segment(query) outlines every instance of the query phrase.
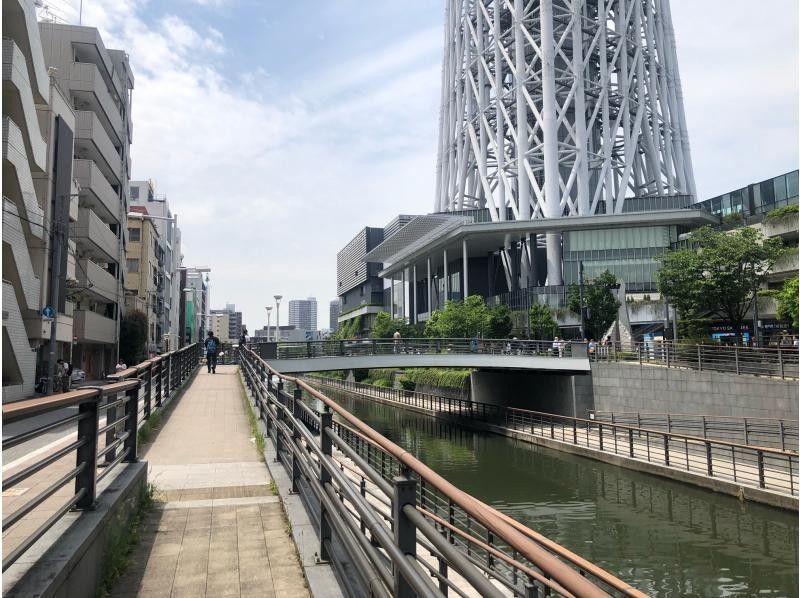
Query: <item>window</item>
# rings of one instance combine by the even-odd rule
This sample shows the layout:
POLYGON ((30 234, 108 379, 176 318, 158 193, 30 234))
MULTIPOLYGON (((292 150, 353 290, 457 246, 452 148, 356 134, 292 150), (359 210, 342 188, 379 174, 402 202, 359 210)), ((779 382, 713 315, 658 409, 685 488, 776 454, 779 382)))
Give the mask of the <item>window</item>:
POLYGON ((139 270, 139 259, 133 258, 128 258, 127 261, 127 268, 128 272, 138 272, 139 270))
POLYGON ((140 199, 139 198, 139 188, 135 186, 134 186, 130 188, 130 198, 136 200, 140 199))
POLYGON ((138 242, 140 241, 140 237, 141 229, 137 228, 128 228, 129 240, 129 241, 134 242, 138 242))

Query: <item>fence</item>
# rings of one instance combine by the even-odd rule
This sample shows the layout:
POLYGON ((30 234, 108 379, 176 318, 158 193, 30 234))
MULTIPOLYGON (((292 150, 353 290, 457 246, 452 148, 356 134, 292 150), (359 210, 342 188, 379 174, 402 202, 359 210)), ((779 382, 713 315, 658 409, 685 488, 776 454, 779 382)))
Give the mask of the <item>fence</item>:
POLYGON ((462 419, 471 420, 616 455, 674 468, 693 473, 792 496, 798 496, 798 452, 794 451, 741 444, 727 441, 597 420, 576 418, 397 389, 391 389, 342 380, 326 378, 317 378, 325 385, 391 401, 426 411, 449 414, 456 421, 462 419))
POLYGON ((453 486, 402 448, 391 442, 303 380, 281 375, 249 349, 242 348, 240 368, 280 460, 292 479, 292 491, 301 495, 320 536, 319 556, 348 574, 347 590, 354 596, 426 596, 476 593, 482 596, 520 596, 557 595, 590 597, 609 595, 645 596, 641 592, 564 548, 453 486), (321 412, 307 404, 314 399, 322 404, 321 412))
POLYGON ((586 357, 585 350, 582 355, 573 344, 564 342, 510 339, 448 338, 414 338, 396 340, 389 339, 340 340, 288 343, 279 343, 277 347, 277 359, 379 355, 398 353, 416 355, 427 354, 479 354, 566 357, 580 356, 586 357))
POLYGON ((752 348, 735 346, 690 344, 672 341, 652 341, 626 346, 620 343, 613 343, 609 345, 598 345, 589 349, 590 360, 599 361, 624 361, 678 368, 688 368, 703 371, 713 371, 774 377, 785 379, 798 379, 798 349, 786 347, 763 347, 752 348))
POLYGON ((722 416, 712 415, 671 413, 592 411, 589 417, 600 421, 668 431, 672 433, 685 434, 732 441, 741 444, 777 448, 784 450, 798 451, 798 421, 771 418, 722 416))
POLYGON ((138 461, 137 431, 157 408, 168 402, 177 388, 189 377, 199 363, 200 346, 195 344, 144 362, 108 378, 112 383, 102 386, 87 387, 66 393, 28 399, 3 406, 3 424, 30 421, 34 427, 4 439, 1 446, 4 451, 72 426, 76 426, 76 437, 71 441, 67 430, 60 440, 64 441, 31 464, 20 468, 12 467, 13 473, 3 479, 4 496, 26 479, 30 485, 41 485, 41 479, 53 480, 48 486, 2 519, 5 552, 2 566, 3 572, 12 564, 70 510, 91 510, 96 503, 98 483, 111 473, 118 464, 138 461), (31 531, 25 533, 13 547, 8 544, 5 535, 11 527, 27 521, 31 531), (43 424, 34 421, 37 416, 66 410, 53 421, 43 424), (74 493, 64 491, 74 479, 74 493), (34 513, 38 506, 46 511, 43 515, 34 513), (43 522, 36 527, 34 522, 43 518, 43 522))

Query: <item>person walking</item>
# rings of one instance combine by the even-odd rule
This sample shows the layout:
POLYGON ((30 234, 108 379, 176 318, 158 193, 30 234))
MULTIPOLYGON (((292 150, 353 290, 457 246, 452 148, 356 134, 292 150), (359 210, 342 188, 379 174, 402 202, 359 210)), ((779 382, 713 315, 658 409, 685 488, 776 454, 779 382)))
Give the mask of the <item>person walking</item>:
POLYGON ((208 331, 208 336, 205 342, 205 348, 206 352, 208 373, 216 374, 215 373, 217 362, 217 355, 220 344, 220 342, 218 338, 214 336, 213 331, 208 331))
POLYGON ((395 354, 400 353, 401 341, 401 334, 399 330, 400 329, 396 329, 393 335, 394 343, 394 352, 395 354))

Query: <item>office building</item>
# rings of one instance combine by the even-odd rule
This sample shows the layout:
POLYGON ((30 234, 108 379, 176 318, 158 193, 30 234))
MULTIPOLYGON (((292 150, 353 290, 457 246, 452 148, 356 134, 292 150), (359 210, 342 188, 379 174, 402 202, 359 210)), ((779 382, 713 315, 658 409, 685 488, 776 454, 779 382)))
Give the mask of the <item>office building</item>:
POLYGON ((75 341, 72 357, 73 366, 85 369, 87 378, 99 378, 112 371, 117 358, 121 311, 123 301, 124 259, 126 241, 131 131, 131 93, 134 81, 126 51, 106 49, 97 28, 42 22, 39 27, 45 65, 75 111, 75 125, 73 175, 80 187, 77 218, 70 225, 70 238, 75 244, 77 287, 74 293, 73 334, 75 341))
POLYGON ((209 324, 209 283, 208 268, 195 268, 180 266, 179 271, 182 292, 181 307, 179 319, 183 335, 181 341, 181 346, 202 341, 206 335, 209 324))
POLYGON ((338 327, 338 317, 341 312, 341 301, 338 297, 337 299, 330 301, 329 308, 329 328, 330 332, 335 332, 338 327))
POLYGON ((178 217, 171 209, 166 195, 157 193, 155 185, 151 179, 146 181, 130 181, 129 192, 131 206, 141 206, 146 208, 157 231, 163 257, 159 266, 163 282, 156 288, 157 297, 163 304, 159 318, 163 336, 159 342, 162 351, 168 351, 178 346, 180 335, 179 316, 181 292, 178 270, 182 260, 180 241, 180 231, 177 225, 178 217))
POLYGON ((234 339, 230 337, 229 333, 230 329, 230 316, 228 312, 216 313, 220 310, 212 310, 209 320, 210 322, 210 329, 214 334, 223 343, 238 342, 238 338, 234 339))
MULTIPOLYGON (((628 201, 654 197, 695 196, 695 187, 669 1, 602 2, 551 0, 483 3, 466 0, 446 1, 445 50, 443 59, 440 127, 434 209, 437 213, 481 209, 492 222, 537 220, 622 214, 628 201)), ((525 238, 522 248, 506 247, 499 266, 518 288, 563 284, 560 223, 551 231, 525 238), (537 264, 536 251, 545 255, 537 264)))
POLYGON ((310 331, 317 331, 317 300, 312 297, 305 299, 289 300, 289 325, 301 330, 310 331))
POLYGON ((213 315, 226 316, 226 321, 228 324, 228 328, 225 332, 225 336, 233 342, 238 342, 242 335, 243 326, 242 325, 242 313, 236 310, 235 304, 226 304, 225 309, 212 309, 210 313, 213 315))
POLYGON ((129 218, 127 233, 128 241, 126 249, 125 307, 127 313, 138 310, 147 317, 147 338, 146 349, 148 353, 153 352, 159 353, 163 350, 164 320, 165 305, 164 300, 164 253, 162 240, 154 220, 150 219, 147 207, 136 205, 130 207, 131 213, 142 214, 141 218, 129 218))

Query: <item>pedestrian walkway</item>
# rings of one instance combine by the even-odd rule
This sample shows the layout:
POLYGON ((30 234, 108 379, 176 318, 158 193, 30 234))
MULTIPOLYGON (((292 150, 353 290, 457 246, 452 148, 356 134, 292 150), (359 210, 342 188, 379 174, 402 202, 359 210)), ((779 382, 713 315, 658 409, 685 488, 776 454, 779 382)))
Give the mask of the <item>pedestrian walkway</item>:
POLYGON ((156 505, 143 523, 140 543, 135 547, 126 573, 115 582, 112 598, 248 597, 309 596, 303 575, 278 497, 271 491, 271 479, 251 436, 237 366, 218 366, 216 374, 207 374, 203 368, 169 415, 154 442, 139 456, 148 462, 148 481, 156 486, 156 505))

